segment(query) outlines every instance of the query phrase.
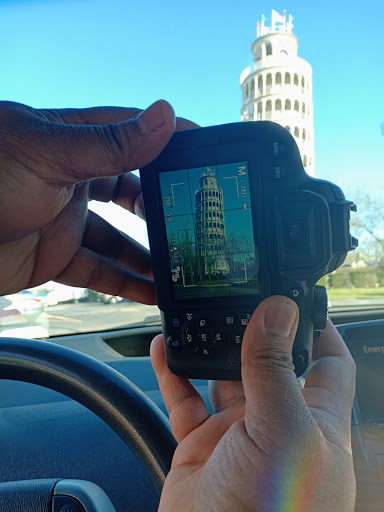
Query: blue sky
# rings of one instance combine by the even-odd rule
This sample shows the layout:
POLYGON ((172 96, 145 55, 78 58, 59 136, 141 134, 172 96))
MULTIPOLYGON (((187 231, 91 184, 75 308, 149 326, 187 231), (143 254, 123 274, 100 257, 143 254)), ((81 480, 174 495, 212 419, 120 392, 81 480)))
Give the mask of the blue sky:
POLYGON ((196 0, 192 2, 145 0, 0 0, 0 98, 22 102, 37 107, 83 107, 99 105, 116 105, 146 107, 158 98, 165 98, 173 105, 178 115, 190 118, 204 126, 239 121, 241 107, 240 74, 251 62, 251 45, 256 37, 256 25, 263 13, 269 25, 272 8, 282 13, 284 8, 295 17, 293 32, 299 39, 299 55, 310 62, 313 68, 314 98, 314 133, 317 177, 331 180, 346 188, 366 189, 378 194, 384 190, 384 140, 379 125, 384 122, 384 96, 383 35, 384 1, 370 0, 363 3, 326 0, 318 3, 307 1, 216 1, 196 0))

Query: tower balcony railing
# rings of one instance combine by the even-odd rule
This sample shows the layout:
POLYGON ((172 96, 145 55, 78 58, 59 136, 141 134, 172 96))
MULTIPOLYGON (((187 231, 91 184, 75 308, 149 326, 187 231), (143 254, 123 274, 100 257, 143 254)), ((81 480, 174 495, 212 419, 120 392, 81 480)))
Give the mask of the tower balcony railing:
POLYGON ((262 87, 256 85, 253 87, 250 83, 248 87, 248 95, 246 95, 247 88, 243 88, 243 97, 244 103, 248 103, 256 99, 264 97, 270 95, 275 95, 284 94, 302 99, 306 99, 308 101, 312 101, 312 87, 301 87, 300 84, 289 83, 289 84, 284 83, 278 84, 273 83, 269 84, 263 83, 262 87))
POLYGON ((273 105, 270 110, 266 108, 266 106, 264 103, 262 110, 258 109, 256 104, 254 107, 254 110, 249 112, 243 111, 243 117, 249 120, 278 120, 289 120, 296 123, 304 128, 310 118, 308 111, 304 112, 291 109, 286 110, 284 109, 276 109, 273 105))

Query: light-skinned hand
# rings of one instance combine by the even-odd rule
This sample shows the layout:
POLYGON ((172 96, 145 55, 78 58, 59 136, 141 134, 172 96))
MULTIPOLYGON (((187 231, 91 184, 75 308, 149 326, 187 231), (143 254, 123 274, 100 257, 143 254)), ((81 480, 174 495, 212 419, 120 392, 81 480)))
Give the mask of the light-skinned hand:
POLYGON ((308 372, 303 390, 294 372, 291 353, 298 322, 298 310, 294 302, 285 297, 276 296, 264 300, 255 311, 244 335, 242 350, 242 382, 213 382, 210 389, 211 399, 215 414, 210 414, 200 396, 188 380, 174 375, 167 369, 162 336, 155 337, 151 347, 152 362, 169 416, 172 430, 179 444, 174 455, 172 466, 163 489, 159 512, 234 512, 238 511, 277 512, 353 512, 355 499, 355 480, 351 448, 351 412, 355 386, 355 364, 343 341, 330 321, 320 338, 314 341, 313 363, 308 372))

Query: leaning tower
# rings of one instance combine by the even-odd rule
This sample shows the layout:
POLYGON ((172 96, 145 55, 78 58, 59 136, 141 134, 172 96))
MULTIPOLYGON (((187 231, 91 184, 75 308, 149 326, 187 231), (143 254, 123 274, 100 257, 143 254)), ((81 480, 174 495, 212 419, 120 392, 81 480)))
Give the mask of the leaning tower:
POLYGON ((226 240, 223 195, 223 191, 218 185, 218 181, 213 169, 208 168, 203 173, 199 181, 200 189, 196 191, 195 195, 196 201, 196 231, 199 257, 203 260, 201 267, 205 269, 205 274, 225 274, 229 272, 229 266, 226 259, 225 250, 225 244, 226 240))
POLYGON ((313 176, 315 171, 314 152, 312 83, 312 69, 309 63, 297 55, 298 49, 298 40, 292 33, 292 15, 287 19, 285 12, 281 15, 273 10, 271 27, 266 26, 263 15, 261 23, 257 23, 257 37, 252 46, 254 60, 252 65, 244 70, 240 79, 243 96, 243 103, 241 111, 241 121, 260 120, 270 120, 278 123, 291 132, 295 139, 300 151, 304 167, 307 173, 313 176))

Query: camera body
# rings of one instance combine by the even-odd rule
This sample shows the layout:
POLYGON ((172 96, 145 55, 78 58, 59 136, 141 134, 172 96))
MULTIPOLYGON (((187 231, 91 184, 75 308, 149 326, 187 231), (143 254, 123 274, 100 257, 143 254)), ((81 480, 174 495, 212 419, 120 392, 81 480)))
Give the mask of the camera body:
POLYGON ((346 200, 340 188, 329 182, 309 177, 304 170, 297 145, 288 131, 276 123, 261 121, 225 125, 175 132, 165 149, 152 163, 140 170, 156 293, 161 313, 167 363, 172 372, 182 377, 227 380, 241 380, 241 347, 244 331, 254 310, 263 299, 272 295, 285 295, 294 300, 299 306, 299 324, 293 347, 293 362, 297 377, 305 371, 311 358, 313 334, 318 335, 325 326, 327 315, 327 298, 325 288, 316 286, 318 279, 342 265, 348 251, 357 247, 357 240, 349 234, 350 211, 355 209, 354 203, 346 200))

